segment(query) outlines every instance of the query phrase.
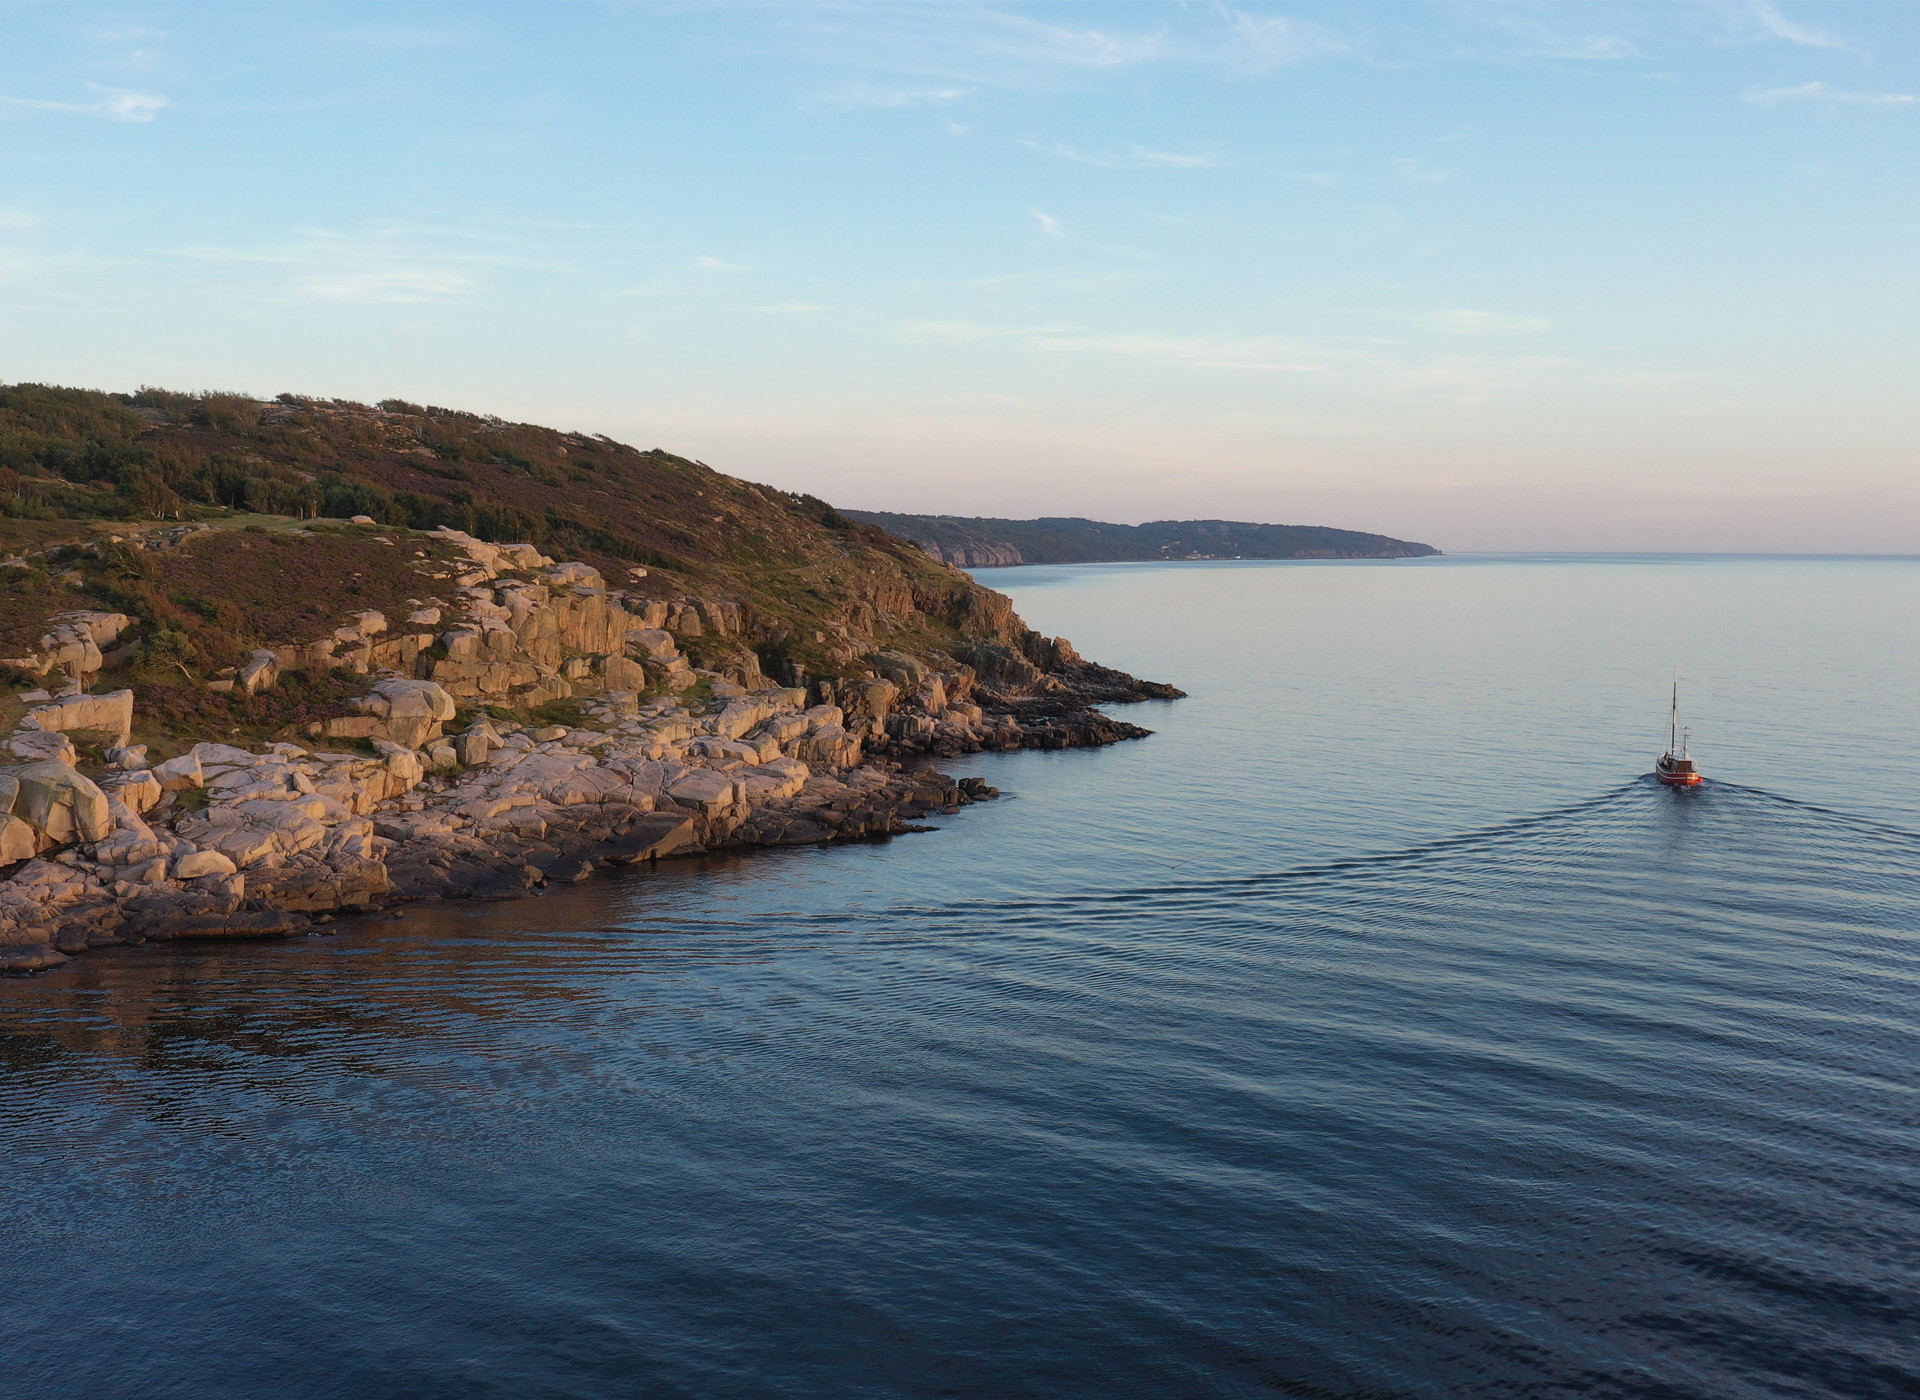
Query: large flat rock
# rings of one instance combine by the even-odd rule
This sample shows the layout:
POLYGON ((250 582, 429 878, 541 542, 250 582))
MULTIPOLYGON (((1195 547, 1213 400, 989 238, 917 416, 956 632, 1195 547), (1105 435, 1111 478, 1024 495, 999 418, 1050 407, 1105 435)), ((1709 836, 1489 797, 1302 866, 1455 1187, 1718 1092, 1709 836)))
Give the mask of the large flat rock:
POLYGON ((664 858, 696 843, 695 821, 691 816, 672 812, 640 814, 625 832, 607 844, 606 859, 621 864, 664 858))

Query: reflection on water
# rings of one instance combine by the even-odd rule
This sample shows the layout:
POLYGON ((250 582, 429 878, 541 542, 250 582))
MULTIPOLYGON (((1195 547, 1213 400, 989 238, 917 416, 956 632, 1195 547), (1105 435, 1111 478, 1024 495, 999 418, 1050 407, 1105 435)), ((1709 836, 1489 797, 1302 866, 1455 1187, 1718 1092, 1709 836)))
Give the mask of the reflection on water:
MULTIPOLYGON (((1247 732, 1272 721, 1275 676, 1215 635, 1179 662, 1205 704, 1158 707, 1156 740, 1109 753, 979 760, 1013 796, 889 845, 663 866, 509 905, 430 907, 285 944, 111 950, 0 990, 0 1135, 13 1203, 0 1230, 15 1394, 303 1395, 1896 1395, 1919 1387, 1920 846, 1911 801, 1884 783, 1857 805, 1775 780, 1799 760, 1774 755, 1693 794, 1662 791, 1617 762, 1609 780, 1439 798, 1393 786, 1443 734, 1458 697, 1443 684, 1372 747, 1369 771, 1331 775, 1297 752, 1244 761, 1214 785, 1198 762, 1227 713, 1247 732)), ((1101 582, 1041 585, 1022 607, 1044 623, 1098 602, 1101 582)), ((1292 666, 1295 712, 1338 715, 1342 681, 1292 666)), ((1600 747, 1569 722, 1550 745, 1597 773, 1600 747)), ((1865 724, 1835 744, 1882 742, 1865 724)))

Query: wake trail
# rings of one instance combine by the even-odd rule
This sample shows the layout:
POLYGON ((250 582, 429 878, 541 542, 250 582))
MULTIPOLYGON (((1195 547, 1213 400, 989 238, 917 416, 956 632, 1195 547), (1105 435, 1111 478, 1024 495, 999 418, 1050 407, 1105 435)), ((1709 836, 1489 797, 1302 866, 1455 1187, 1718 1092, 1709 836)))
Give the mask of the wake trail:
POLYGON ((1775 803, 1801 812, 1814 814, 1841 824, 1874 834, 1920 843, 1920 832, 1835 809, 1766 789, 1728 782, 1714 781, 1708 785, 1714 789, 1729 791, 1775 803))
POLYGON ((1064 894, 1029 900, 992 901, 991 908, 1007 911, 1031 911, 1069 907, 1099 907, 1132 902, 1147 898, 1176 897, 1263 889, 1337 879, 1418 864, 1435 857, 1499 843, 1516 836, 1534 834, 1614 806, 1638 795, 1645 782, 1637 777, 1616 788, 1578 802, 1464 832, 1431 839, 1400 849, 1307 863, 1279 870, 1110 889, 1098 893, 1064 894))
MULTIPOLYGON (((1033 899, 991 901, 990 908, 1008 913, 1109 907, 1142 901, 1244 893, 1341 880, 1416 867, 1432 861, 1507 843, 1518 837, 1538 836, 1638 801, 1650 800, 1665 791, 1651 773, 1637 776, 1594 796, 1544 811, 1416 843, 1398 849, 1305 863, 1277 870, 1110 888, 1097 892, 1055 894, 1033 899)), ((1920 844, 1920 833, 1761 789, 1714 779, 1696 792, 1702 797, 1717 794, 1760 799, 1871 834, 1920 844)))

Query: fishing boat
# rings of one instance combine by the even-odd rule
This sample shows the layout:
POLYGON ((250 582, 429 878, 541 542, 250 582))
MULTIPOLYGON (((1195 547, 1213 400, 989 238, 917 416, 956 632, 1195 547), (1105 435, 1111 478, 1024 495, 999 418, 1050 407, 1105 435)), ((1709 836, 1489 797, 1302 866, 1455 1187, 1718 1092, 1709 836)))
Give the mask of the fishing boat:
POLYGON ((1674 685, 1670 715, 1670 741, 1668 750, 1656 761, 1655 774, 1663 785, 1688 787, 1701 784, 1704 780, 1702 775, 1697 771, 1688 751, 1688 733, 1678 730, 1677 719, 1677 680, 1674 685))

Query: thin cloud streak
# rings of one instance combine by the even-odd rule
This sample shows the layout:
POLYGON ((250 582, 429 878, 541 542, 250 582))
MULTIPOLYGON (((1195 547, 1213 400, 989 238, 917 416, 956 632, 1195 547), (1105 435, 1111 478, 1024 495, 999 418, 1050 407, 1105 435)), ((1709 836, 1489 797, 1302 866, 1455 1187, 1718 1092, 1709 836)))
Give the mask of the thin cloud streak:
POLYGON ((151 123, 160 111, 174 104, 165 96, 128 90, 100 88, 94 85, 93 90, 101 95, 93 102, 79 103, 0 96, 0 104, 24 109, 90 117, 101 120, 129 123, 151 123))
POLYGON ((1797 101, 1817 101, 1834 104, 1874 106, 1903 106, 1920 102, 1920 95, 1901 93, 1874 94, 1838 91, 1830 88, 1823 81, 1814 81, 1795 86, 1776 88, 1749 88, 1742 100, 1753 105, 1769 107, 1797 101))
POLYGON ((919 88, 884 87, 861 83, 845 83, 806 99, 802 105, 813 109, 850 110, 865 108, 892 110, 944 105, 959 101, 968 96, 971 90, 963 87, 919 88))
POLYGON ((1165 152, 1134 146, 1124 155, 1088 153, 1058 142, 1047 145, 1021 137, 1016 144, 1080 164, 1109 169, 1149 168, 1213 169, 1222 165, 1218 159, 1209 155, 1165 152))
POLYGON ((1788 20, 1770 0, 1755 0, 1752 14, 1764 32, 1772 36, 1803 47, 1838 50, 1845 50, 1849 47, 1845 42, 1826 30, 1788 20))

